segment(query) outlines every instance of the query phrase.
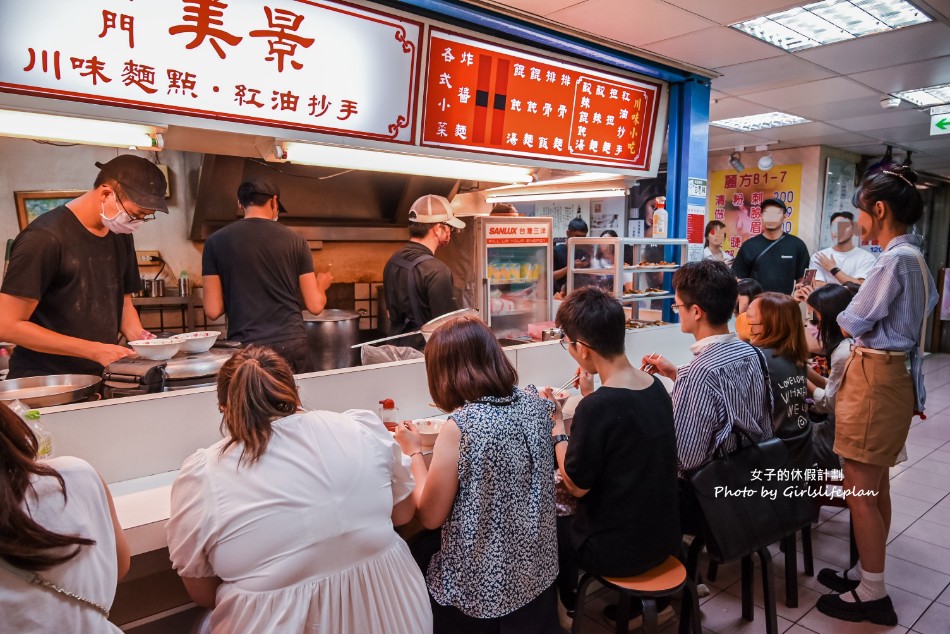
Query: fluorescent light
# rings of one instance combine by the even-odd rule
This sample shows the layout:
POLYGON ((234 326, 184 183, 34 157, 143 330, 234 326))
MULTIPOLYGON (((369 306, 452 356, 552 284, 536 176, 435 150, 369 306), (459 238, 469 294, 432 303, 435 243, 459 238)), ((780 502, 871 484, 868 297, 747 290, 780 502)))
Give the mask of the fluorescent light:
POLYGON ((518 203, 516 202, 539 201, 566 200, 622 197, 626 195, 626 189, 605 189, 601 190, 596 190, 569 192, 560 192, 517 195, 513 194, 502 194, 486 196, 486 202, 491 204, 503 202, 518 203))
POLYGON ((779 112, 773 112, 762 114, 721 120, 710 122, 710 125, 743 132, 808 123, 812 122, 810 120, 797 116, 779 112))
POLYGON ((897 97, 921 107, 933 106, 948 103, 950 103, 950 84, 914 89, 901 92, 892 93, 894 97, 897 97))
POLYGON ((437 157, 296 142, 281 143, 283 158, 293 163, 314 165, 348 169, 386 172, 499 183, 530 183, 533 179, 533 168, 476 162, 437 157))
POLYGON ((897 29, 930 21, 930 17, 905 0, 825 0, 734 24, 731 27, 791 52, 897 29))
POLYGON ((165 129, 151 126, 18 111, 0 110, 0 135, 19 138, 143 150, 161 150, 163 145, 162 133, 165 129))

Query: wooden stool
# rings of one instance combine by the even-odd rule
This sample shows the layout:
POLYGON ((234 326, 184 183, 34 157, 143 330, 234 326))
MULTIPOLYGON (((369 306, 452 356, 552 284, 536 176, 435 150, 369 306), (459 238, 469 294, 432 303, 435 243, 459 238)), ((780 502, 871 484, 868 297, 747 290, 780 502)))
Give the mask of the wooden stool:
POLYGON ((622 578, 606 577, 585 573, 579 585, 577 602, 571 634, 580 634, 587 589, 594 580, 620 593, 615 631, 619 634, 627 634, 628 628, 631 598, 639 598, 643 604, 643 631, 647 634, 652 634, 657 631, 657 618, 656 599, 670 596, 683 589, 683 598, 680 617, 680 634, 702 634, 700 614, 696 589, 693 580, 689 578, 683 565, 677 558, 670 556, 667 560, 658 566, 640 575, 622 578))

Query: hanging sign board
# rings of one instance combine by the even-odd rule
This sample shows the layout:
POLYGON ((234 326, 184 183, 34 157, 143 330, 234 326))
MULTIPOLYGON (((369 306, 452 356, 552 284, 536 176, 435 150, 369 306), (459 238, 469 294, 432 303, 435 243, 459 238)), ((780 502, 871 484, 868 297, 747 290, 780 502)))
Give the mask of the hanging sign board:
POLYGON ((81 101, 405 143, 413 142, 422 24, 378 11, 330 1, 274 0, 263 2, 208 0, 136 0, 132 2, 94 2, 90 0, 5 0, 0 26, 0 91, 81 101))
POLYGON ((529 158, 606 166, 644 173, 655 171, 654 145, 661 95, 660 84, 606 73, 432 28, 430 32, 425 87, 422 145, 529 158))

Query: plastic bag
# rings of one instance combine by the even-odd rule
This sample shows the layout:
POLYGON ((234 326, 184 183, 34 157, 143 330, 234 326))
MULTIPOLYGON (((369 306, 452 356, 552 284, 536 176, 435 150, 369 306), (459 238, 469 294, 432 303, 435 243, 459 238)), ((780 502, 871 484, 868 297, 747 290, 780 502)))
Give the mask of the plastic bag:
POLYGON ((361 348, 361 362, 363 366, 368 365, 421 358, 424 356, 422 352, 410 347, 387 345, 374 346, 366 345, 361 348))

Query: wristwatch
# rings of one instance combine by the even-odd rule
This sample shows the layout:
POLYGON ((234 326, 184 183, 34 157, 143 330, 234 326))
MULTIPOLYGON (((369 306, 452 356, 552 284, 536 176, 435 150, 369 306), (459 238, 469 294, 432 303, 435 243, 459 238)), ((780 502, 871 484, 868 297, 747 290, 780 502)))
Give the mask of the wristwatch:
POLYGON ((840 272, 840 268, 838 267, 833 267, 829 272, 834 276, 835 276, 840 272))
POLYGON ((553 436, 553 442, 555 446, 561 442, 568 442, 570 437, 566 434, 559 434, 553 436))

